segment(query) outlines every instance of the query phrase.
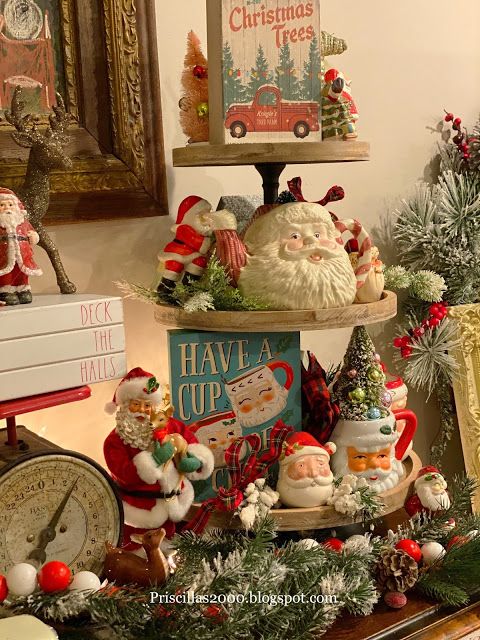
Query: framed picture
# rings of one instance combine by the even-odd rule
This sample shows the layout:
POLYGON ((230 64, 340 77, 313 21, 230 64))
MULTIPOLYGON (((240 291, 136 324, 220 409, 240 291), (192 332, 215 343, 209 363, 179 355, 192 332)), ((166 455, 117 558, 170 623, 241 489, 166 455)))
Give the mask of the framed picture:
MULTIPOLYGON (((456 351, 455 356, 460 367, 459 374, 455 376, 453 385, 464 458, 467 474, 480 479, 480 304, 470 304, 450 308, 449 317, 456 322, 461 345, 456 351)), ((474 509, 478 514, 480 511, 480 491, 477 491, 474 500, 474 509)))
POLYGON ((39 126, 46 122, 59 92, 75 122, 70 128, 71 142, 67 150, 73 161, 72 170, 51 173, 51 202, 46 222, 52 224, 127 217, 140 217, 167 214, 167 198, 155 14, 155 2, 146 0, 0 0, 0 185, 17 190, 25 175, 28 150, 16 145, 11 136, 13 129, 4 116, 16 86, 21 85, 26 112, 33 113, 39 126))

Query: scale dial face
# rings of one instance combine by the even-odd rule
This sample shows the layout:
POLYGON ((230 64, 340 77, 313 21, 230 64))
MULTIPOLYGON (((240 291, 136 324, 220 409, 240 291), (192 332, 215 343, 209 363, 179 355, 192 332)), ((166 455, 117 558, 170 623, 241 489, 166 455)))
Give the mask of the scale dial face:
POLYGON ((122 504, 106 472, 92 460, 77 453, 61 451, 35 453, 24 457, 0 471, 0 574, 4 574, 15 563, 29 561, 29 555, 43 545, 46 561, 58 560, 68 564, 73 573, 88 570, 101 575, 105 553, 105 541, 110 541, 115 547, 119 543, 123 518, 122 504), (47 542, 43 534, 48 526, 55 531, 54 537, 47 542))

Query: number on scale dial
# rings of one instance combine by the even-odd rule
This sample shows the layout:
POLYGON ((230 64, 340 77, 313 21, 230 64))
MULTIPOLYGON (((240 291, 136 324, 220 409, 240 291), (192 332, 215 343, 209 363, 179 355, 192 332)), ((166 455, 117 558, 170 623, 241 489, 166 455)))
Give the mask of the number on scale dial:
POLYGON ((101 574, 105 552, 105 540, 117 545, 120 539, 123 514, 121 502, 106 472, 93 461, 73 452, 58 450, 28 455, 0 470, 0 573, 5 573, 15 563, 35 560, 40 564, 53 559, 62 561, 69 565, 73 573, 84 570, 101 574))

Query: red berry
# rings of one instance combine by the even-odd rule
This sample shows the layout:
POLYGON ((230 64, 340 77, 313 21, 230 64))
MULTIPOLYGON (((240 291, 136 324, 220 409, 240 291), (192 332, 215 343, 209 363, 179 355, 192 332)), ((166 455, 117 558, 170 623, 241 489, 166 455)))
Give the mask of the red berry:
POLYGON ((466 160, 470 159, 471 156, 470 153, 464 153, 463 155, 463 159, 466 160))
POLYGON ((399 348, 401 348, 403 345, 403 338, 399 337, 396 337, 393 342, 394 347, 399 348))
POLYGON ((447 112, 444 119, 447 122, 453 121, 454 117, 453 113, 447 112))
POLYGON ((415 338, 419 338, 424 335, 425 331, 423 327, 417 327, 413 329, 413 334, 415 338))
POLYGON ((193 69, 193 76, 199 79, 203 79, 207 77, 207 71, 204 66, 199 65, 195 65, 193 69))
POLYGON ((43 566, 38 573, 38 582, 40 587, 45 593, 49 593, 59 591, 66 590, 71 580, 71 572, 69 567, 65 563, 58 561, 50 561, 43 566))
POLYGON ((469 149, 469 147, 467 143, 464 143, 460 145, 461 150, 465 152, 467 152, 469 149))
POLYGON ((432 304, 431 304, 429 308, 429 310, 430 314, 435 316, 440 310, 442 306, 440 303, 436 302, 432 304))
POLYGON ((402 358, 408 358, 412 355, 413 351, 412 347, 408 346, 402 347, 401 354, 402 358))
POLYGON ((324 542, 323 540, 322 546, 323 546, 331 550, 338 552, 342 551, 344 544, 340 539, 331 537, 332 538, 327 538, 324 542))
POLYGON ((412 342, 412 340, 410 336, 405 336, 403 337, 402 338, 402 347, 408 347, 412 342))
POLYGON ((410 539, 403 539, 395 544, 395 548, 403 551, 413 558, 417 563, 421 560, 422 556, 421 549, 417 542, 410 539))
POLYGON ((0 603, 4 602, 8 595, 8 589, 7 585, 6 578, 4 575, 0 575, 0 603))
POLYGON ((460 126, 462 122, 461 118, 458 117, 454 119, 453 124, 454 126, 458 127, 460 126))
POLYGON ((441 320, 440 318, 436 317, 431 317, 428 321, 428 325, 430 328, 434 328, 438 326, 440 324, 441 320))

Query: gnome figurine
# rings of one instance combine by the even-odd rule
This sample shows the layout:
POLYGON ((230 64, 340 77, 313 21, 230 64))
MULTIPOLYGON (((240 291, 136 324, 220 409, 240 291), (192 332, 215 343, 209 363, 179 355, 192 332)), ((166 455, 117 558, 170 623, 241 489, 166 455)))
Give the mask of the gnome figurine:
POLYGON ((104 443, 104 454, 107 465, 122 497, 125 518, 124 537, 124 548, 131 550, 139 549, 138 536, 151 529, 164 528, 169 539, 175 532, 175 524, 184 518, 193 501, 194 493, 191 481, 206 479, 213 473, 214 458, 209 448, 199 443, 193 432, 180 421, 170 418, 158 428, 155 415, 163 400, 161 388, 154 375, 136 367, 126 375, 117 387, 113 401, 106 406, 106 411, 111 414, 116 413, 116 427, 107 437, 104 443))
POLYGON ((442 510, 447 510, 450 506, 450 499, 447 490, 447 484, 441 472, 436 468, 432 466, 425 466, 419 471, 414 484, 415 492, 405 503, 405 509, 410 517, 422 512, 434 512, 442 510))
POLYGON ((279 463, 279 476, 276 489, 280 496, 280 500, 286 507, 316 507, 325 505, 333 493, 333 475, 330 469, 330 457, 336 450, 334 443, 322 445, 312 436, 305 432, 294 432, 288 436, 284 443, 279 463))

